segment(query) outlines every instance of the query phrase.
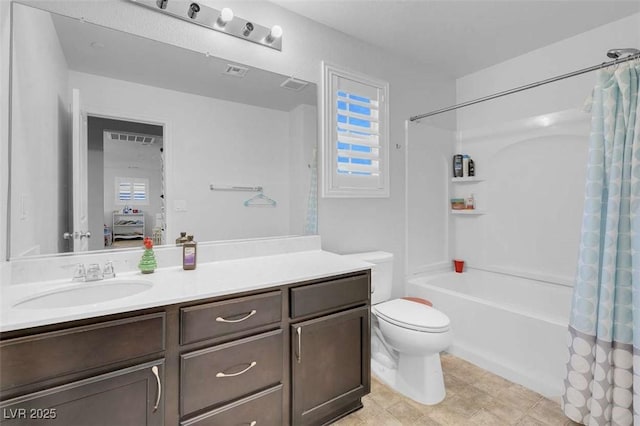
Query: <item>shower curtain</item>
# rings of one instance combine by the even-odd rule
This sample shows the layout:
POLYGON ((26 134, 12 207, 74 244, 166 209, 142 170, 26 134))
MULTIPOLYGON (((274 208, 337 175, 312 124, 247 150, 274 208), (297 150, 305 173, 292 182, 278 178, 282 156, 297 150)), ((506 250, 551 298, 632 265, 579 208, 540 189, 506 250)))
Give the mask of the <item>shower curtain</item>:
POLYGON ((593 92, 591 129, 584 208, 578 266, 569 325, 567 370, 561 404, 564 412, 572 420, 588 425, 640 425, 640 109, 638 102, 640 62, 636 61, 598 71, 597 82, 593 92))

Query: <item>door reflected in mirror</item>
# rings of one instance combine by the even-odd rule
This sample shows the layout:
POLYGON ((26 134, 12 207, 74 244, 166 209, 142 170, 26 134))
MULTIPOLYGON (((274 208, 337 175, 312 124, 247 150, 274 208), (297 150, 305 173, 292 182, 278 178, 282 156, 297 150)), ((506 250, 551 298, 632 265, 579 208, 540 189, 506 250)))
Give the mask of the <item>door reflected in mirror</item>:
POLYGON ((11 174, 9 231, 9 254, 11 258, 76 251, 110 249, 131 245, 140 246, 144 235, 154 238, 157 243, 171 244, 182 230, 194 235, 198 242, 269 237, 314 233, 317 220, 314 180, 317 125, 316 86, 311 83, 296 90, 287 89, 285 76, 52 13, 29 6, 12 3, 11 174), (265 196, 277 202, 270 208, 253 208, 243 202, 258 194, 252 191, 212 191, 209 186, 262 188, 265 196), (242 79, 227 72, 239 66, 248 69, 242 79))

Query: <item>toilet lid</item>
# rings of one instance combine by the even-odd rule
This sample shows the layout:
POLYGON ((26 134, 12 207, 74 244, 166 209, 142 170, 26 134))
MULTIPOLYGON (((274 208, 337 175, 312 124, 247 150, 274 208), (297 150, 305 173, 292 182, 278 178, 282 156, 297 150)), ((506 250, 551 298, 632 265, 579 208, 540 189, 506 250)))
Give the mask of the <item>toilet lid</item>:
POLYGON ((375 314, 387 321, 402 327, 415 330, 429 332, 444 332, 449 329, 450 321, 447 316, 433 307, 403 299, 396 299, 378 304, 373 307, 375 314))

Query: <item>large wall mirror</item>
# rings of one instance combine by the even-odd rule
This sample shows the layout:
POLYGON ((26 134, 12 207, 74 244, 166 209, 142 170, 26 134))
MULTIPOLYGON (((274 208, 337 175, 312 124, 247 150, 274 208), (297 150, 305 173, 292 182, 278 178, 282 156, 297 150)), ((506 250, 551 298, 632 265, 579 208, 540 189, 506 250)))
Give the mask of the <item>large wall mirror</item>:
POLYGON ((9 234, 10 258, 39 255, 141 246, 143 236, 154 237, 157 244, 173 244, 181 231, 194 235, 197 241, 215 241, 315 233, 317 216, 315 162, 317 126, 317 86, 281 75, 16 3, 12 4, 11 167, 9 234))

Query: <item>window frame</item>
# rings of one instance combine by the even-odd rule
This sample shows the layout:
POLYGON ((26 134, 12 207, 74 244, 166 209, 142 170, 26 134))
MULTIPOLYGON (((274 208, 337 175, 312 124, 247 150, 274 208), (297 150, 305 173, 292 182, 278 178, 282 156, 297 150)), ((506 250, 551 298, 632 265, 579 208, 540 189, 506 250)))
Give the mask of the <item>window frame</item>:
POLYGON ((323 61, 322 66, 322 74, 321 158, 321 197, 326 198, 386 198, 390 197, 389 124, 389 114, 388 83, 363 74, 342 68, 323 61), (337 90, 333 83, 335 78, 350 80, 358 84, 369 86, 377 91, 379 104, 378 109, 379 167, 380 176, 377 185, 362 185, 357 176, 346 177, 337 173, 337 150, 338 142, 336 132, 336 114, 334 114, 338 99, 337 90), (344 184, 352 179, 359 184, 344 184))

